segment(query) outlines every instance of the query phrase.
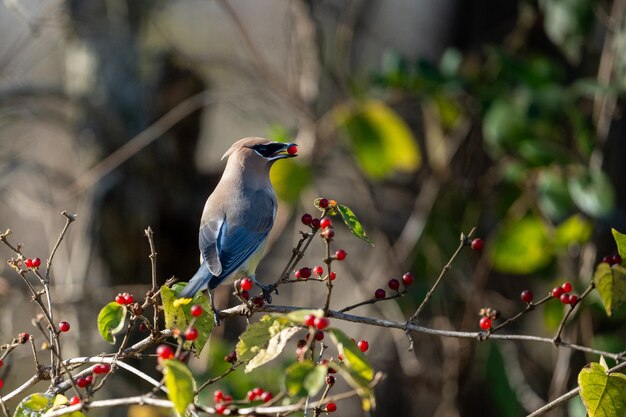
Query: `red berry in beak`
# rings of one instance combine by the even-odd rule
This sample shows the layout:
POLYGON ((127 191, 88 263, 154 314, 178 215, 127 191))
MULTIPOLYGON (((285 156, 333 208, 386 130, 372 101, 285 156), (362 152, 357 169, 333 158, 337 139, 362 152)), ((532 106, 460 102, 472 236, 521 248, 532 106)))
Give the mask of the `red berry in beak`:
POLYGON ((298 149, 297 145, 292 145, 287 148, 287 153, 290 155, 295 155, 297 153, 298 149))

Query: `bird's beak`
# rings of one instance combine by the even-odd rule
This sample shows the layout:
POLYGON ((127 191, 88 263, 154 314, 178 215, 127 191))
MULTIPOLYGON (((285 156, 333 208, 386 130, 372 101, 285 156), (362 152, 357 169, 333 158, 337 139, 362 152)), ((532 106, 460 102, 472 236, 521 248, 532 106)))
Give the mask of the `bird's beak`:
POLYGON ((275 143, 278 145, 282 145, 271 156, 266 159, 273 161, 280 159, 296 157, 298 149, 297 145, 294 143, 275 143))

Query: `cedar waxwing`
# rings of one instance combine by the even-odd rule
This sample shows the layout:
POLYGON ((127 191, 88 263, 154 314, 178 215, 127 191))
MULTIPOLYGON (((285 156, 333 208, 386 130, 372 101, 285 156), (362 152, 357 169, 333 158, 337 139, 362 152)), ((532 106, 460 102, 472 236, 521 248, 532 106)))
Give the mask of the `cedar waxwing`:
POLYGON ((215 314, 215 321, 219 324, 219 314, 214 305, 213 294, 216 287, 229 278, 250 277, 263 291, 265 298, 271 301, 269 288, 256 281, 255 270, 263 254, 266 240, 273 225, 276 212, 277 202, 269 177, 270 168, 276 160, 296 156, 297 148, 295 144, 272 142, 264 138, 250 137, 235 142, 221 159, 228 158, 224 172, 214 191, 207 199, 201 219, 199 232, 200 268, 178 296, 191 299, 200 290, 208 289, 211 305, 215 314))

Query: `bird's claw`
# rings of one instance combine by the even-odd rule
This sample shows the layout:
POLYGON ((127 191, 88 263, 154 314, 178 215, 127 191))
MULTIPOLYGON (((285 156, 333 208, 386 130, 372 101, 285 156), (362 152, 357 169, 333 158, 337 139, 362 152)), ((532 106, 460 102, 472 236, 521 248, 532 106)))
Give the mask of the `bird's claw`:
MULTIPOLYGON (((268 304, 272 304, 272 296, 271 294, 273 289, 271 285, 259 285, 262 291, 263 297, 268 304)), ((275 293, 278 294, 278 292, 275 293)))

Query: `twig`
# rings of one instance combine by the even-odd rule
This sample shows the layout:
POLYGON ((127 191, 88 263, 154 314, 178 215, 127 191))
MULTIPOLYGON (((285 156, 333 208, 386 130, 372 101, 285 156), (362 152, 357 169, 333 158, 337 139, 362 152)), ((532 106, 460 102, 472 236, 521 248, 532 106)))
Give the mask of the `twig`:
POLYGON ((415 321, 418 317, 421 312, 442 280, 445 275, 451 268, 452 263, 464 247, 469 244, 469 240, 477 228, 473 227, 467 236, 461 233, 460 241, 459 245, 456 250, 451 257, 448 262, 443 268, 440 273, 437 279, 430 290, 427 293, 424 299, 416 311, 409 319, 406 323, 411 323, 415 321))
POLYGON ((325 246, 325 256, 324 263, 326 263, 327 267, 328 278, 326 282, 327 291, 326 298, 323 311, 324 310, 325 315, 329 311, 330 301, 332 293, 333 287, 333 282, 330 277, 332 270, 332 263, 334 258, 330 254, 330 238, 324 238, 325 246))
POLYGON ((6 405, 2 396, 0 394, 0 407, 5 417, 10 417, 10 413, 6 405))
POLYGON ((488 333, 492 334, 506 326, 512 322, 513 322, 532 311, 538 306, 548 301, 553 299, 552 295, 548 294, 548 295, 539 301, 535 303, 529 303, 524 310, 521 311, 514 316, 506 320, 497 326, 491 329, 488 333))
POLYGON ((230 367, 226 372, 216 377, 210 379, 204 382, 201 386, 197 388, 194 394, 194 395, 198 395, 203 389, 212 384, 222 379, 228 375, 236 370, 239 366, 243 364, 243 362, 238 362, 230 367))
POLYGON ((406 288, 402 291, 398 292, 394 295, 383 298, 377 299, 379 298, 373 298, 351 305, 343 308, 337 311, 341 313, 349 311, 364 305, 372 304, 383 301, 399 298, 405 295, 407 292, 406 288))
POLYGON ((555 335, 553 339, 553 343, 558 346, 561 341, 560 337, 565 324, 567 320, 574 310, 580 303, 595 287, 593 280, 586 289, 581 295, 578 301, 575 305, 570 306, 570 307, 566 312, 561 321, 555 335))
POLYGON ((149 256, 151 264, 151 270, 152 286, 151 293, 153 294, 152 299, 152 306, 154 311, 153 320, 153 328, 152 330, 154 334, 159 331, 159 322, 158 324, 159 316, 158 304, 159 296, 158 292, 159 288, 157 282, 157 266, 156 261, 157 257, 157 253, 155 249, 154 236, 153 230, 149 226, 144 232, 148 240, 150 248, 150 254, 149 256))
POLYGON ((49 276, 52 264, 53 259, 71 223, 77 219, 77 215, 72 213, 68 213, 67 211, 63 211, 61 214, 66 218, 66 222, 55 244, 52 249, 47 261, 46 268, 45 282, 49 282, 49 276))

